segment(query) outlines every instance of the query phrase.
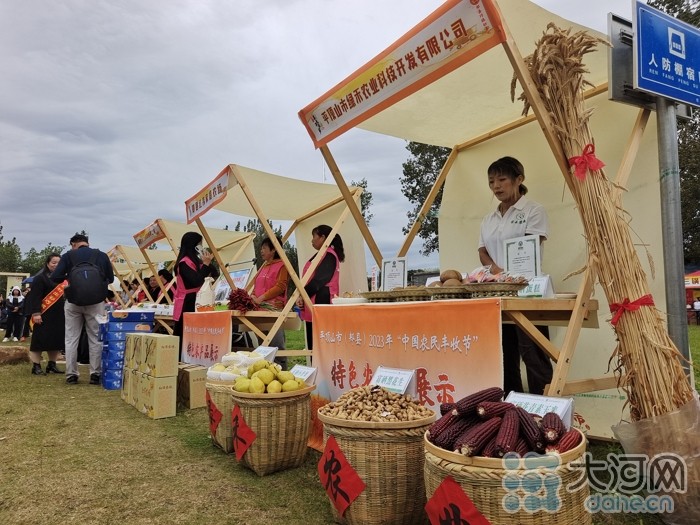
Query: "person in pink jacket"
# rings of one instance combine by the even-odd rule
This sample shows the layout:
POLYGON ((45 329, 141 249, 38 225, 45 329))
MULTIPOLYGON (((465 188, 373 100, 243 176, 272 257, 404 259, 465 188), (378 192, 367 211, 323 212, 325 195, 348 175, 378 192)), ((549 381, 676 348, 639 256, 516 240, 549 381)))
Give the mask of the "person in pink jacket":
MULTIPOLYGON (((323 259, 316 268, 310 279, 304 288, 314 304, 331 304, 331 299, 339 294, 339 278, 340 264, 345 258, 343 243, 340 235, 335 235, 323 259)), ((313 337, 312 310, 304 307, 303 299, 299 298, 296 305, 300 308, 300 318, 305 321, 307 350, 313 349, 313 337)), ((312 245, 314 249, 319 250, 333 229, 327 225, 319 225, 312 230, 312 245)), ((309 267, 317 254, 315 254, 306 263, 303 269, 302 276, 306 274, 309 267)))

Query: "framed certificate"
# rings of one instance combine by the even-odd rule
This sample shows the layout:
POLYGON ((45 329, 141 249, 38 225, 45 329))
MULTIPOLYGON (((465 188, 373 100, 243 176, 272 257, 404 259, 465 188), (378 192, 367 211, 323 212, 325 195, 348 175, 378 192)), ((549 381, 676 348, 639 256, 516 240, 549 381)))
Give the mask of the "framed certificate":
POLYGON ((516 275, 521 275, 529 279, 541 275, 541 263, 540 236, 536 235, 531 235, 504 240, 504 251, 506 258, 506 265, 505 270, 516 275))
POLYGON ((405 288, 407 283, 407 272, 406 257, 397 257, 399 258, 385 259, 382 260, 382 270, 381 274, 382 290, 385 291, 389 291, 395 288, 405 288))

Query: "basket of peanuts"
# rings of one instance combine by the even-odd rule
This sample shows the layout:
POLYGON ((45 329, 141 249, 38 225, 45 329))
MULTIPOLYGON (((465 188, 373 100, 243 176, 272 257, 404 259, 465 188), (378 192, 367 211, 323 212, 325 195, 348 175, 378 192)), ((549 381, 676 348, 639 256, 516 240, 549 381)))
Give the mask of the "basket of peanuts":
POLYGON ((505 392, 497 386, 472 393, 454 403, 445 403, 440 406, 440 416, 425 432, 424 479, 427 499, 431 497, 448 475, 457 482, 482 514, 492 523, 514 523, 525 525, 592 525, 592 515, 586 508, 586 501, 590 495, 585 466, 586 438, 577 428, 568 428, 556 412, 549 412, 541 416, 529 413, 524 408, 502 400, 505 392))
POLYGON ((337 523, 370 525, 387 523, 422 524, 428 522, 424 508, 426 501, 422 472, 424 457, 423 436, 435 419, 435 413, 418 402, 408 395, 392 392, 382 387, 369 385, 350 390, 334 401, 318 409, 318 418, 323 424, 324 446, 332 435, 348 462, 365 484, 365 488, 340 515, 334 505, 330 506, 337 523))

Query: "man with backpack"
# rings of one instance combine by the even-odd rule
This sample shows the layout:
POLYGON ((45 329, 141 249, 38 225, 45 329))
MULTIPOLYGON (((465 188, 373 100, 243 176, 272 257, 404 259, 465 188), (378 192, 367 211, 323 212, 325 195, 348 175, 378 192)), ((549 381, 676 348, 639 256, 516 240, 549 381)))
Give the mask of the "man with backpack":
POLYGON ((68 281, 64 293, 66 300, 64 307, 65 322, 66 384, 77 384, 79 375, 77 357, 81 332, 84 326, 88 335, 90 360, 90 384, 100 385, 101 373, 101 344, 98 338, 99 327, 98 316, 104 315, 108 285, 113 282, 114 277, 111 263, 107 255, 99 250, 90 248, 87 235, 77 234, 70 239, 71 250, 63 254, 51 277, 52 281, 57 282, 68 281))

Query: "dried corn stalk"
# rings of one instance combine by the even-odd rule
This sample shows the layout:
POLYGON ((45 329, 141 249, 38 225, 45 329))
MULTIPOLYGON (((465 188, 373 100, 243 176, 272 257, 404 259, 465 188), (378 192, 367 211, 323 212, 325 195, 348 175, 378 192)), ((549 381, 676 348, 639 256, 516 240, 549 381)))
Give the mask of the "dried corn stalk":
MULTIPOLYGON (((631 416, 634 421, 674 411, 692 399, 692 392, 681 364, 682 357, 670 338, 663 318, 654 306, 645 305, 633 311, 623 309, 615 326, 618 343, 615 353, 619 361, 618 372, 625 372, 623 388, 628 396, 631 416)), ((583 178, 572 176, 572 192, 583 223, 591 260, 595 261, 599 281, 610 305, 636 301, 650 294, 646 276, 634 247, 623 210, 616 205, 614 186, 606 177, 604 171, 593 162, 584 169, 583 178)), ((584 32, 573 33, 550 24, 537 44, 534 53, 525 59, 535 85, 551 118, 566 158, 583 157, 584 150, 590 152, 594 141, 588 125, 592 110, 585 108, 583 93, 585 85, 583 56, 605 42, 584 32)), ((524 94, 519 99, 525 102, 524 115, 530 107, 524 94)), ((514 98, 515 80, 510 92, 514 98)))

